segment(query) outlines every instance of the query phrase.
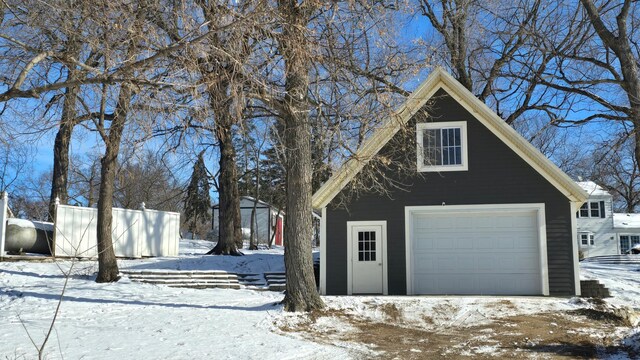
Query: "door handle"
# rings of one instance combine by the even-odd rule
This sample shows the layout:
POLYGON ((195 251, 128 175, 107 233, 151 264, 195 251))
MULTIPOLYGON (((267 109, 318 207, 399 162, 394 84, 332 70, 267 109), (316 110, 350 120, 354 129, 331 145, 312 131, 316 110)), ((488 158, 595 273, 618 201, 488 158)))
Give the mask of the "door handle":
POLYGON ((382 263, 378 263, 378 266, 382 266, 382 263))

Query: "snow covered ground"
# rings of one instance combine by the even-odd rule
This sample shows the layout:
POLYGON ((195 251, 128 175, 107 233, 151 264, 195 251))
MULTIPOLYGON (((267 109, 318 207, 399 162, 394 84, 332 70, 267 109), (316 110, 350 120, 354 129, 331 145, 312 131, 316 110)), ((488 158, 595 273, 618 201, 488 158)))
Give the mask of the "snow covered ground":
MULTIPOLYGON (((175 288, 130 282, 126 277, 114 284, 97 284, 93 281, 98 266, 90 260, 75 263, 53 333, 45 351, 47 359, 182 359, 205 358, 228 359, 304 359, 365 358, 378 353, 371 347, 341 339, 339 335, 355 330, 348 324, 328 317, 320 318, 314 326, 338 334, 336 341, 310 341, 308 334, 281 329, 308 319, 307 315, 285 314, 277 303, 283 298, 280 293, 245 290, 211 289, 204 290, 175 288)), ((324 297, 330 310, 345 313, 356 318, 384 323, 398 309, 406 326, 428 330, 472 326, 489 323, 500 317, 577 309, 590 306, 585 302, 567 298, 507 297, 324 297)), ((0 262, 0 359, 30 359, 38 356, 28 335, 39 345, 50 324, 65 278, 62 272, 69 269, 71 262, 21 262, 0 262)), ((177 258, 160 258, 118 261, 121 269, 223 270, 246 273, 284 270, 282 248, 245 252, 248 256, 240 257, 201 256, 212 246, 209 242, 187 240, 181 242, 181 256, 177 258)), ((640 310, 640 273, 636 267, 584 264, 582 278, 597 278, 611 289, 614 298, 608 301, 617 306, 625 305, 640 310)))

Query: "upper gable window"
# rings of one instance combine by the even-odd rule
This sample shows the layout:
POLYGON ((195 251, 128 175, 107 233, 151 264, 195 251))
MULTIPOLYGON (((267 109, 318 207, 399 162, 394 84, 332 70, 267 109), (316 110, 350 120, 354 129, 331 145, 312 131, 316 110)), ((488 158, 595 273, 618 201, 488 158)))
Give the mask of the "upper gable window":
POLYGON ((452 171, 465 171, 468 169, 467 158, 467 147, 466 122, 463 121, 459 122, 421 123, 417 125, 417 163, 418 171, 425 172, 452 171))
POLYGON ((604 202, 585 202, 581 207, 579 211, 579 218, 599 218, 604 217, 604 202))

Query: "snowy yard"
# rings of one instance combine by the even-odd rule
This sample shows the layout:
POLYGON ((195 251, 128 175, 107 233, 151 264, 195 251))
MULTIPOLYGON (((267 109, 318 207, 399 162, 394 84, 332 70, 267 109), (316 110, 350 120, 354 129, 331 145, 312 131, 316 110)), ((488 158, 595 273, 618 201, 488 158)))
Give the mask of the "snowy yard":
MULTIPOLYGON (((547 358, 566 356, 605 357, 620 359, 632 357, 622 342, 638 341, 639 328, 630 326, 616 309, 627 306, 640 310, 640 273, 637 266, 583 264, 583 279, 596 278, 610 288, 614 297, 603 304, 566 298, 500 297, 325 297, 328 308, 322 312, 302 315, 284 313, 277 303, 283 298, 281 293, 245 290, 173 288, 132 282, 126 278, 114 284, 97 284, 93 281, 96 263, 87 261, 76 263, 46 355, 47 359, 182 359, 205 358, 228 359, 277 359, 398 358, 547 358)), ((69 262, 21 262, 0 262, 0 359, 30 359, 37 356, 26 329, 36 343, 40 343, 53 315, 65 279, 59 268, 68 269, 69 262)), ((243 257, 200 256, 210 245, 200 241, 182 241, 181 257, 118 261, 121 269, 223 270, 239 272, 280 271, 284 269, 281 249, 249 252, 243 257)))

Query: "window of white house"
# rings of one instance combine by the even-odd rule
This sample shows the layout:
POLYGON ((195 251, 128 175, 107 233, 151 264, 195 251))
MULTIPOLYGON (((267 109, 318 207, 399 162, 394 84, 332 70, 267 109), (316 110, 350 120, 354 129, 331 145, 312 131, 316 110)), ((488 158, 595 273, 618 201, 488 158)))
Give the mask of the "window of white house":
POLYGON ((625 254, 633 247, 638 244, 640 244, 640 236, 636 235, 621 235, 619 236, 620 244, 620 248, 621 254, 625 254))
POLYGON ((594 234, 592 233, 584 232, 579 234, 580 240, 580 244, 583 246, 594 246, 595 244, 594 234))
POLYGON ((579 217, 584 218, 589 218, 587 217, 596 218, 600 218, 601 216, 601 211, 604 209, 601 209, 600 202, 587 202, 581 206, 579 213, 579 217))
POLYGON ((445 171, 465 171, 468 169, 467 158, 467 147, 466 122, 443 122, 439 123, 421 123, 417 124, 417 163, 418 171, 430 172, 445 171))

